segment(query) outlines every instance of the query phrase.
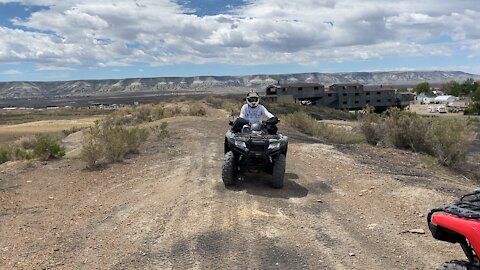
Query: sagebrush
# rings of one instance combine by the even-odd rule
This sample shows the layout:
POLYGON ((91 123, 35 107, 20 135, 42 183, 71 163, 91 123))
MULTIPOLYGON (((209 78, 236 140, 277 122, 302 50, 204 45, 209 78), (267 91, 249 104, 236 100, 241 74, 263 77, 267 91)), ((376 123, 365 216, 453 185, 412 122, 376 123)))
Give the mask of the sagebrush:
POLYGON ((471 130, 471 126, 468 120, 457 118, 441 118, 423 117, 414 113, 394 108, 381 115, 368 111, 361 117, 361 129, 368 143, 375 145, 381 141, 385 145, 401 149, 408 149, 413 151, 427 154, 435 157, 440 164, 451 167, 454 167, 465 161, 468 143, 468 137, 471 130))
POLYGON ((36 138, 35 145, 33 149, 33 154, 41 160, 46 160, 59 158, 65 156, 65 147, 59 144, 56 139, 52 136, 48 135, 37 135, 36 138))
POLYGON ((317 137, 322 138, 331 143, 340 144, 350 144, 359 143, 363 141, 364 139, 362 135, 356 133, 341 127, 337 127, 331 126, 327 124, 319 122, 304 112, 302 111, 296 111, 283 117, 283 121, 288 125, 296 129, 305 134, 317 137))

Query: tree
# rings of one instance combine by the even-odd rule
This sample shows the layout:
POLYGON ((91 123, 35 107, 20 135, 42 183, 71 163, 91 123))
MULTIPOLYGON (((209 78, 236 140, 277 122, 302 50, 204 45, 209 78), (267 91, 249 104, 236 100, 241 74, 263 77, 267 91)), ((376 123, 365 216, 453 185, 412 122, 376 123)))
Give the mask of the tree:
POLYGON ((453 80, 447 83, 442 85, 441 90, 446 94, 456 96, 460 96, 463 94, 462 87, 459 83, 453 80))
POLYGON ((414 87, 414 92, 418 94, 422 93, 426 93, 428 95, 434 93, 431 90, 430 86, 428 82, 423 82, 418 84, 417 84, 415 88, 414 87))
POLYGON ((480 102, 480 85, 478 85, 476 89, 471 95, 473 101, 476 102, 480 102))
POLYGON ((473 78, 468 78, 463 84, 462 82, 461 88, 462 86, 462 91, 464 95, 469 95, 474 92, 477 88, 478 86, 478 82, 475 82, 473 78))

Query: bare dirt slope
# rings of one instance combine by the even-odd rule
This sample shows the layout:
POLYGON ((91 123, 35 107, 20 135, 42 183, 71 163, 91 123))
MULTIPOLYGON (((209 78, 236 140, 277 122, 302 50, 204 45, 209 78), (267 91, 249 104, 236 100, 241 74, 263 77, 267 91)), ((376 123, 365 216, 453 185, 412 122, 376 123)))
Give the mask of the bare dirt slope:
POLYGON ((223 136, 227 127, 225 117, 182 117, 168 119, 172 137, 163 143, 150 139, 141 155, 128 159, 122 164, 113 164, 99 171, 86 171, 81 161, 73 159, 37 164, 37 168, 27 168, 21 163, 7 163, 0 166, 0 268, 5 269, 432 269, 448 259, 463 258, 459 247, 436 241, 429 235, 424 215, 428 209, 443 205, 458 195, 474 188, 474 183, 440 169, 433 170, 422 168, 421 157, 414 154, 367 146, 335 147, 284 129, 291 137, 287 162, 286 185, 281 191, 268 186, 268 176, 249 175, 235 188, 226 189, 221 182, 221 168, 223 157, 223 136), (410 229, 424 229, 427 234, 404 233, 410 229))

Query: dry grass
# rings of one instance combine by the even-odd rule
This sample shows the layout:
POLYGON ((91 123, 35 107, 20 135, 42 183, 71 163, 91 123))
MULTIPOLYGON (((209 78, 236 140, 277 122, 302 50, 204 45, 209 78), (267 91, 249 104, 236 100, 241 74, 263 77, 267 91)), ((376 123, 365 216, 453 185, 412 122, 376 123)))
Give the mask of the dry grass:
POLYGON ((361 121, 362 131, 369 143, 374 145, 381 141, 385 145, 401 149, 407 149, 431 155, 435 157, 440 164, 454 168, 465 162, 472 123, 467 119, 463 118, 440 118, 422 117, 416 113, 394 109, 390 109, 386 115, 377 115, 369 111, 362 116, 361 121))
POLYGON ((285 116, 283 120, 286 124, 298 130, 303 133, 316 137, 322 138, 331 143, 338 144, 351 144, 360 143, 364 141, 364 137, 357 133, 353 132, 341 127, 336 127, 323 123, 318 122, 303 111, 297 111, 292 113, 285 116))
POLYGON ((93 125, 95 121, 102 118, 95 116, 93 117, 83 118, 68 120, 45 120, 19 124, 7 125, 0 125, 0 141, 5 144, 12 143, 21 138, 22 137, 31 137, 37 134, 45 134, 54 135, 59 134, 63 132, 63 130, 68 130, 75 127, 80 128, 87 127, 93 125))

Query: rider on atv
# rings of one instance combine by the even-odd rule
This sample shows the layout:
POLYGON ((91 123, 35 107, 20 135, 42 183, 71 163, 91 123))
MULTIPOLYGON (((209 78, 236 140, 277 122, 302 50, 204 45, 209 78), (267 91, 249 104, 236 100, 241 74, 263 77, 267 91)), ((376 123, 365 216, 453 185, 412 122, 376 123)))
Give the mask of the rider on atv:
POLYGON ((252 90, 247 95, 246 99, 246 103, 242 106, 240 114, 240 118, 242 118, 248 120, 250 124, 256 123, 260 123, 261 121, 261 117, 265 115, 268 119, 274 117, 274 115, 269 112, 264 106, 260 104, 260 99, 259 94, 252 90))
MULTIPOLYGON (((233 129, 235 132, 239 132, 243 126, 247 125, 257 124, 261 123, 262 116, 266 116, 268 119, 272 119, 275 116, 267 110, 264 106, 260 104, 260 98, 257 92, 253 90, 247 94, 246 100, 246 104, 243 105, 241 109, 239 118, 235 122, 233 129)), ((277 130, 275 126, 269 126, 269 131, 268 129, 269 134, 276 134, 277 130)))

